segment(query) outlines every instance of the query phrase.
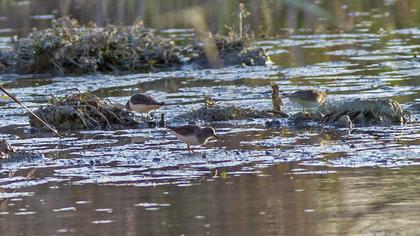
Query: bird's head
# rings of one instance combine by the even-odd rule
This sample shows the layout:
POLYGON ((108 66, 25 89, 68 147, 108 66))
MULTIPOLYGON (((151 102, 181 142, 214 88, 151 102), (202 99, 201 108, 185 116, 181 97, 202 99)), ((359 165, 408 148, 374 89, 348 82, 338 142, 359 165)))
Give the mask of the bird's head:
POLYGON ((211 127, 207 127, 203 129, 203 134, 207 137, 209 138, 213 137, 217 139, 219 139, 219 138, 216 134, 214 128, 211 127))

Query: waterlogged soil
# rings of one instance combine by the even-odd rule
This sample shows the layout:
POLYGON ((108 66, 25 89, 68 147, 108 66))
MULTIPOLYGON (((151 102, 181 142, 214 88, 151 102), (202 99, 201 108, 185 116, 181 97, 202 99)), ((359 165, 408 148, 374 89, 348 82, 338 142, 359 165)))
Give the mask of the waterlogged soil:
MULTIPOLYGON (((417 228, 420 205, 418 177, 420 162, 420 111, 412 108, 408 124, 383 127, 356 127, 352 130, 323 127, 296 128, 280 118, 280 128, 268 129, 264 126, 266 119, 239 120, 207 123, 198 120, 197 124, 214 126, 220 139, 195 148, 195 153, 190 154, 184 145, 164 128, 138 128, 68 132, 60 139, 49 133, 30 129, 26 112, 8 99, 0 99, 0 132, 15 148, 39 153, 39 157, 30 161, 2 162, 0 170, 0 236, 17 233, 47 235, 62 233, 85 234, 93 233, 134 235, 139 234, 237 234, 238 230, 244 234, 343 234, 377 232, 398 232, 402 228, 409 230, 417 228)), ((371 32, 369 24, 363 24, 357 32, 339 34, 327 33, 301 32, 268 40, 258 40, 258 46, 267 49, 274 64, 264 66, 195 70, 188 68, 178 71, 145 74, 113 75, 98 74, 73 77, 55 77, 35 75, 1 75, 2 84, 33 110, 47 104, 51 93, 58 97, 73 93, 76 88, 123 105, 133 92, 145 92, 168 104, 156 112, 156 118, 163 112, 168 125, 181 125, 187 123, 174 118, 202 106, 205 96, 210 96, 220 103, 261 110, 271 109, 271 83, 277 83, 282 92, 292 92, 298 89, 320 89, 328 94, 327 103, 335 103, 356 98, 393 98, 406 109, 420 102, 420 60, 414 57, 420 42, 420 30, 416 28, 371 32)), ((285 99, 285 112, 292 113, 302 111, 285 99)), ((191 30, 174 30, 179 38, 190 37, 191 30)))

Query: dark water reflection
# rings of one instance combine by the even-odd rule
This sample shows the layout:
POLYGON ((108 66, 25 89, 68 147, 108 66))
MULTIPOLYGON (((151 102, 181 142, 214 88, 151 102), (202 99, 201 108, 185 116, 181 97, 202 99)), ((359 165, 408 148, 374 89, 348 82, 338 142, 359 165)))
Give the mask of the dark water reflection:
POLYGON ((220 32, 225 30, 225 25, 237 25, 235 14, 239 2, 244 2, 248 8, 251 14, 247 20, 253 30, 261 36, 296 33, 321 32, 329 31, 335 32, 359 30, 363 32, 365 27, 371 27, 376 31, 381 29, 390 30, 398 28, 413 27, 417 26, 419 22, 417 12, 420 8, 420 3, 415 0, 385 0, 321 1, 308 0, 300 1, 276 0, 256 0, 240 1, 236 0, 220 1, 198 0, 194 1, 186 0, 167 0, 163 1, 147 0, 63 0, 59 1, 51 0, 23 1, 11 0, 0 0, 0 28, 4 28, 3 33, 8 34, 14 32, 20 35, 24 34, 34 27, 41 28, 49 27, 49 19, 64 16, 72 16, 85 23, 92 21, 101 27, 107 23, 130 24, 137 18, 143 19, 147 26, 155 28, 191 28, 190 24, 184 20, 184 10, 193 8, 200 9, 212 32, 220 32))
POLYGON ((418 213, 420 209, 419 172, 417 168, 393 169, 365 169, 335 172, 330 169, 315 169, 311 171, 333 171, 327 175, 306 175, 293 173, 299 166, 291 164, 267 168, 252 175, 244 175, 237 177, 230 175, 223 178, 204 178, 187 187, 168 186, 139 188, 90 185, 72 186, 58 183, 46 184, 33 188, 18 189, 9 193, 17 196, 2 200, 0 210, 0 235, 55 235, 61 233, 71 233, 77 235, 207 235, 343 235, 372 233, 395 233, 402 229, 408 234, 416 234, 418 225, 418 213))
MULTIPOLYGON (((357 128, 351 132, 324 128, 298 128, 286 125, 273 131, 264 127, 264 119, 213 123, 222 140, 197 149, 193 156, 184 151, 186 147, 163 129, 100 130, 65 133, 66 138, 60 140, 48 133, 33 132, 28 125, 28 118, 16 104, 0 98, 0 134, 16 147, 41 153, 47 158, 34 159, 30 162, 4 163, 0 166, 0 235, 56 235, 60 234, 85 235, 148 235, 152 234, 195 235, 277 235, 398 234, 416 234, 419 229, 418 221, 420 208, 418 183, 420 150, 420 110, 412 110, 411 122, 403 126, 357 128)), ((272 58, 273 65, 262 67, 233 67, 211 70, 186 70, 145 74, 115 75, 89 75, 72 77, 0 75, 1 82, 32 109, 46 104, 51 93, 60 96, 74 92, 76 88, 122 104, 134 91, 146 92, 170 104, 158 111, 165 113, 167 120, 177 126, 183 122, 172 118, 201 106, 204 96, 211 95, 219 102, 260 109, 271 108, 270 83, 277 83, 285 93, 300 89, 320 89, 328 92, 328 102, 335 103, 356 97, 373 98, 391 97, 402 103, 404 109, 420 101, 420 62, 413 58, 420 44, 419 16, 420 1, 413 0, 395 1, 390 0, 320 1, 251 1, 245 1, 252 14, 248 20, 255 32, 262 26, 264 32, 257 44, 266 49, 272 58)), ((234 14, 238 1, 104 1, 49 0, 27 1, 0 0, 0 47, 7 47, 13 34, 23 35, 33 27, 49 27, 48 18, 70 14, 84 22, 94 20, 100 26, 107 22, 129 24, 140 15, 148 26, 163 29, 177 28, 176 40, 185 41, 191 38, 191 26, 180 19, 181 9, 202 6, 211 31, 222 32, 225 24, 236 24, 234 14)), ((299 111, 285 100, 285 110, 290 113, 299 111)), ((170 36, 176 31, 167 30, 170 36)))

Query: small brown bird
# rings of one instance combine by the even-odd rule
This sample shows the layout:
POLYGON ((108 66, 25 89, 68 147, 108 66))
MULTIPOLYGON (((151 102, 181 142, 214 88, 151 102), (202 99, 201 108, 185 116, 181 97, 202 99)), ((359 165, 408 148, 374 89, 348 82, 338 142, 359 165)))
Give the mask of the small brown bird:
POLYGON ((154 98, 149 95, 142 93, 139 93, 132 95, 129 100, 126 104, 126 109, 129 111, 134 111, 142 113, 148 113, 152 111, 160 108, 161 106, 166 105, 162 102, 159 102, 154 98))
POLYGON ((299 90, 289 95, 285 95, 285 97, 288 97, 291 102, 299 105, 305 109, 316 108, 325 103, 326 101, 326 97, 327 97, 326 93, 321 91, 315 90, 299 90))
POLYGON ((193 153, 191 146, 196 145, 202 145, 206 143, 207 141, 213 137, 217 139, 219 139, 217 135, 216 137, 215 130, 211 127, 206 127, 202 128, 198 126, 194 125, 184 125, 186 126, 176 127, 167 127, 179 140, 187 144, 187 148, 189 152, 193 153))

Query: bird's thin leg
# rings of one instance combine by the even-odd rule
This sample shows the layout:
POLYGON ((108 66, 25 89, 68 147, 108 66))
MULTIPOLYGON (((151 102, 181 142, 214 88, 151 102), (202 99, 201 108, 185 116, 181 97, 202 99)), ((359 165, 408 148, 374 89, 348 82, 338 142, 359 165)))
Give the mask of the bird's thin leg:
POLYGON ((188 145, 187 144, 187 148, 190 153, 194 153, 194 152, 190 146, 188 145))

